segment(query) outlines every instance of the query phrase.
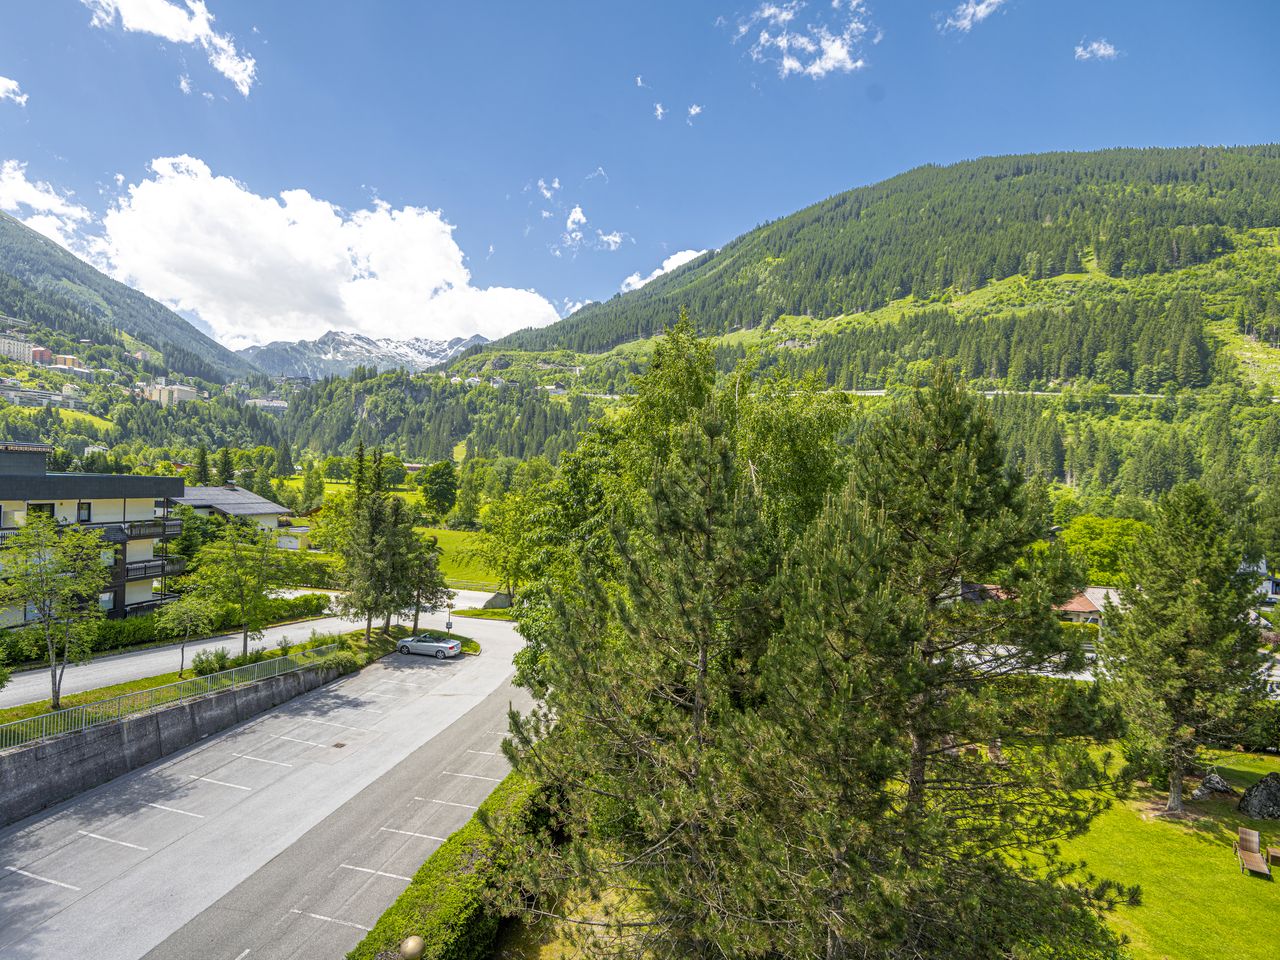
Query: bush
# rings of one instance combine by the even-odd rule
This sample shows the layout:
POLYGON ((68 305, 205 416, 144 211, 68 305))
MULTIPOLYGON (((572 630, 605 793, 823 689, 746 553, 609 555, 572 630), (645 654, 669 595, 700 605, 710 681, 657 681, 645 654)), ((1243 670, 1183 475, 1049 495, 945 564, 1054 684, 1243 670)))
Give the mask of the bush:
POLYGON ((325 656, 315 661, 314 666, 324 669, 329 668, 337 669, 340 675, 344 675, 356 672, 361 668, 360 659, 353 653, 341 650, 325 656))
POLYGON ((231 658, 228 650, 224 646, 211 651, 200 651, 195 654, 191 664, 193 672, 198 676, 205 676, 231 668, 231 658))
POLYGON ((525 829, 538 811, 540 793, 538 785, 518 773, 512 773, 497 787, 472 818, 425 861, 406 890, 382 916, 373 929, 348 955, 348 960, 371 960, 391 954, 405 937, 416 934, 427 942, 423 960, 486 960, 492 953, 501 918, 486 902, 485 893, 507 865, 508 854, 498 836, 484 825, 485 820, 506 829, 525 829))

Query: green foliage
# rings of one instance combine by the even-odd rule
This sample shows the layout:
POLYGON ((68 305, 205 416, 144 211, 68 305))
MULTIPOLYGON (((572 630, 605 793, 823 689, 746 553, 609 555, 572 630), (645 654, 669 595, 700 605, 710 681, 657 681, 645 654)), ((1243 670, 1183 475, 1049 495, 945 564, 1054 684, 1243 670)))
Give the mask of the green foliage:
POLYGON ((99 597, 111 579, 106 557, 114 561, 114 553, 98 531, 74 525, 60 527, 51 516, 29 512, 25 523, 0 546, 0 609, 15 608, 26 612, 30 624, 16 631, 16 641, 23 652, 43 659, 50 671, 52 709, 59 709, 61 685, 67 664, 88 659, 97 630, 105 615, 99 597))
POLYGON ((418 472, 416 480, 422 489, 424 504, 429 513, 436 517, 443 517, 452 509, 456 500, 458 483, 456 467, 452 459, 446 459, 428 465, 418 472))
POLYGON ((397 948, 401 941, 411 935, 421 936, 427 944, 423 960, 486 960, 491 956, 501 917, 489 901, 488 894, 510 864, 511 854, 506 840, 530 828, 539 811, 540 791, 534 782, 513 772, 494 790, 467 824, 450 836, 423 864, 407 888, 360 943, 347 956, 348 960, 378 960, 397 948))
POLYGON ((1117 586, 1128 581, 1128 558, 1136 547, 1140 536, 1148 529, 1146 523, 1132 519, 1081 515, 1072 520, 1060 534, 1060 539, 1074 558, 1084 569, 1088 583, 1092 585, 1117 586))
POLYGON ((1107 611, 1108 628, 1098 645, 1107 694, 1124 712, 1134 753, 1169 772, 1168 810, 1181 813, 1183 776, 1196 762, 1199 750, 1262 695, 1260 673, 1264 663, 1257 629, 1246 616, 1255 601, 1256 576, 1241 566, 1246 551, 1229 520, 1198 484, 1175 487, 1160 503, 1152 526, 1141 533, 1129 559, 1132 582, 1120 589, 1120 609, 1107 611))

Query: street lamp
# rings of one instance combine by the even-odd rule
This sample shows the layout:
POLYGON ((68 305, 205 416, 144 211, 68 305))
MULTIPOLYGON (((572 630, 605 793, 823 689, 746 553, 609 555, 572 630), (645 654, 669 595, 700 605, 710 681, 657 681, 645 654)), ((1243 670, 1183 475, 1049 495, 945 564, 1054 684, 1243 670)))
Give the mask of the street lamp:
POLYGON ((452 614, 452 610, 454 606, 453 602, 448 602, 447 607, 446 632, 451 632, 453 627, 452 614))

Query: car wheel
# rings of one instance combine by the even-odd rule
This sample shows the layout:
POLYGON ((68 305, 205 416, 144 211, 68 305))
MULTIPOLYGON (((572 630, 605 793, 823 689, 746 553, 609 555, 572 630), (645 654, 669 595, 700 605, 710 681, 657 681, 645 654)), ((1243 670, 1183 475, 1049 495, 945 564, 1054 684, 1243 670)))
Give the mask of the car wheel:
POLYGON ((445 659, 446 655, 444 651, 440 650, 441 651, 436 651, 435 655, 437 659, 441 660, 445 659))
POLYGON ((410 650, 407 645, 401 645, 399 648, 399 652, 402 654, 409 654, 410 650))

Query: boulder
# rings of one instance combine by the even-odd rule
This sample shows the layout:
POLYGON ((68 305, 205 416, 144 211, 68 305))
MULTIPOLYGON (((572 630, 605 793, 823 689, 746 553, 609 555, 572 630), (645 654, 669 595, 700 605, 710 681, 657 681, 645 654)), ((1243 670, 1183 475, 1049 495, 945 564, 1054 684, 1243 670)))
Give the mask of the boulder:
POLYGON ((1273 772, 1268 774, 1256 783, 1246 789, 1238 804, 1239 812, 1256 819, 1273 819, 1280 820, 1280 774, 1273 772))
POLYGON ((1208 772, 1191 795, 1192 800, 1202 800, 1215 794, 1233 796, 1238 792, 1233 788, 1215 772, 1208 772))

